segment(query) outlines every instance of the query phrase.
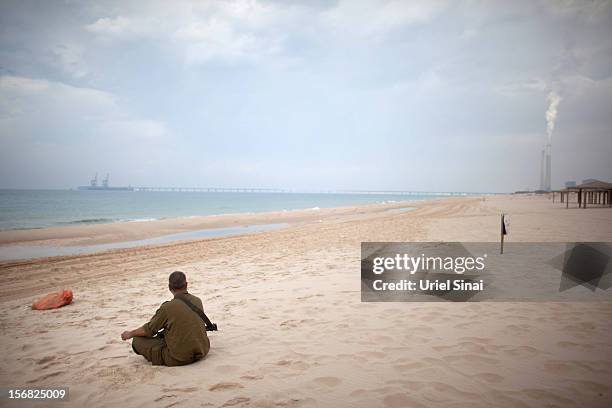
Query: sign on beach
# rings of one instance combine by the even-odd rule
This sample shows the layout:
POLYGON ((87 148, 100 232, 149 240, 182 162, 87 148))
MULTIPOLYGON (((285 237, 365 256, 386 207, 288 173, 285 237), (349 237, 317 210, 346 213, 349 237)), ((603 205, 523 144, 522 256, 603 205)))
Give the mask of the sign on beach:
POLYGON ((500 254, 503 254, 504 244, 504 236, 508 234, 509 220, 507 215, 503 213, 502 212, 501 219, 501 239, 500 250, 500 254))

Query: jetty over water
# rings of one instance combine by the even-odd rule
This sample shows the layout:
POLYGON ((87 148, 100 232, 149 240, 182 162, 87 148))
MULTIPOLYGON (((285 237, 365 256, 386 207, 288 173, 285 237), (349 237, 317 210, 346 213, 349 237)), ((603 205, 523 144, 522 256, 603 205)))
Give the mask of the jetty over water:
POLYGON ((217 187, 162 187, 140 186, 134 186, 132 191, 155 192, 204 192, 227 193, 307 193, 330 194, 360 194, 383 195, 395 195, 418 196, 422 195, 441 196, 464 196, 483 193, 449 192, 410 191, 396 190, 302 190, 271 188, 239 188, 217 187))
POLYGON ((282 193, 289 192, 289 190, 278 189, 262 188, 237 188, 215 187, 151 187, 139 186, 137 187, 133 187, 134 191, 151 191, 164 192, 246 192, 253 193, 257 192, 274 193, 282 193))

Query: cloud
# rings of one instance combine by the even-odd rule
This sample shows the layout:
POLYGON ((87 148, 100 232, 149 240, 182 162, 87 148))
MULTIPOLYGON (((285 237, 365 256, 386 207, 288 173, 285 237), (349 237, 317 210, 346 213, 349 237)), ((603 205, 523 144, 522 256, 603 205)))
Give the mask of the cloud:
POLYGON ((41 92, 47 90, 49 87, 49 81, 8 75, 0 76, 0 90, 4 91, 0 95, 6 96, 5 92, 13 94, 29 94, 41 92))
POLYGON ((202 2, 184 0, 170 3, 160 2, 149 5, 144 14, 140 8, 125 8, 120 15, 102 17, 86 25, 85 29, 107 42, 149 39, 155 42, 164 52, 178 54, 186 65, 199 65, 216 62, 231 63, 262 64, 284 68, 295 66, 302 57, 288 44, 303 41, 322 42, 322 46, 329 45, 329 37, 338 34, 346 35, 349 40, 355 40, 354 35, 361 39, 381 39, 395 30, 415 24, 426 24, 447 8, 446 1, 415 1, 407 2, 399 0, 384 1, 364 0, 341 1, 332 8, 318 8, 308 3, 280 3, 249 0, 202 2))
POLYGON ((590 23, 599 22, 603 21, 606 17, 607 12, 609 12, 611 6, 609 1, 605 0, 563 0, 559 1, 544 1, 543 4, 549 13, 562 17, 568 18, 580 18, 590 23))
POLYGON ((61 183, 68 188, 81 183, 88 172, 103 171, 118 174, 114 180, 124 180, 132 173, 149 173, 174 155, 177 139, 172 139, 172 134, 167 124, 159 120, 140 117, 132 113, 126 103, 112 93, 92 88, 78 87, 60 82, 16 76, 0 76, 0 138, 3 148, 0 152, 0 185, 16 187, 41 183, 61 183), (21 180, 14 180, 9 174, 21 174, 21 180))
POLYGON ((135 141, 149 147, 154 144, 162 143, 167 141, 168 131, 166 124, 162 122, 154 120, 138 119, 126 119, 116 120, 112 119, 104 122, 99 125, 96 130, 97 134, 104 138, 113 145, 124 142, 126 139, 130 141, 135 141))
POLYGON ((95 89, 72 86, 64 83, 16 76, 0 76, 0 139, 16 138, 24 140, 54 140, 58 142, 80 142, 102 137, 112 145, 112 141, 127 140, 136 143, 143 143, 145 149, 151 144, 158 144, 165 141, 168 133, 167 125, 160 121, 133 117, 119 99, 111 93, 95 89))
POLYGON ((218 59, 226 61, 233 61, 249 59, 256 57, 259 53, 260 45, 256 36, 249 33, 238 33, 233 28, 226 20, 218 19, 213 18, 205 22, 195 22, 188 26, 176 30, 173 39, 184 46, 184 56, 186 62, 192 64, 203 63, 212 60, 218 59))
POLYGON ((89 24, 85 25, 85 29, 106 41, 145 39, 156 41, 162 48, 180 54, 186 64, 195 65, 217 61, 234 63, 239 62, 262 62, 265 58, 281 53, 283 47, 284 29, 289 28, 292 17, 297 15, 294 11, 297 7, 280 7, 274 4, 246 0, 240 1, 197 2, 190 1, 162 2, 149 5, 145 14, 139 8, 130 13, 112 17, 102 17, 89 24))
POLYGON ((35 116, 46 116, 50 117, 59 112, 70 111, 74 117, 78 115, 82 118, 96 118, 112 112, 116 114, 118 110, 115 96, 110 93, 96 89, 72 86, 64 83, 18 76, 5 75, 0 77, 0 118, 14 117, 21 116, 23 120, 31 120, 35 116))
POLYGON ((521 79, 513 81, 505 82, 497 84, 494 88, 496 92, 502 95, 507 96, 518 96, 529 93, 537 92, 539 93, 544 91, 549 87, 544 80, 540 78, 530 78, 528 79, 521 79))
POLYGON ((60 44, 52 48, 52 54, 54 55, 56 63, 66 72, 73 76, 75 78, 79 79, 87 75, 88 71, 83 58, 83 50, 82 46, 75 44, 60 44))
POLYGON ((128 18, 123 16, 118 16, 114 18, 104 17, 100 18, 93 23, 86 25, 85 29, 93 33, 102 34, 118 35, 123 34, 127 32, 134 33, 138 31, 134 29, 136 24, 128 18))
POLYGON ((329 29, 349 34, 356 34, 363 37, 379 37, 387 34, 399 28, 415 24, 427 23, 446 7, 445 2, 436 0, 426 1, 412 1, 390 0, 386 1, 364 0, 340 0, 336 6, 322 14, 322 20, 329 29))
MULTIPOLYGON (((75 163, 65 175, 109 170, 116 181, 123 173, 128 183, 151 184, 166 176, 167 184, 277 184, 284 187, 325 183, 332 188, 343 181, 328 175, 345 167, 355 187, 387 183, 389 188, 485 189, 488 182, 478 178, 483 169, 491 169, 489 176, 512 179, 514 172, 496 164, 495 149, 508 164, 535 161, 514 179, 521 188, 538 179, 539 146, 531 152, 530 137, 540 146, 545 133, 546 95, 556 86, 564 98, 555 129, 555 166, 566 166, 568 178, 572 172, 569 163, 583 163, 584 177, 612 178, 598 169, 610 160, 590 160, 609 151, 610 105, 612 99, 611 2, 584 1, 499 3, 487 1, 445 2, 365 0, 315 1, 160 1, 112 1, 99 3, 40 3, 35 14, 24 3, 0 4, 3 25, 0 40, 0 138, 3 143, 2 160, 27 168, 19 153, 32 152, 30 162, 53 156, 37 175, 46 176, 57 163, 75 163), (579 140, 586 153, 560 161, 562 148, 571 153, 573 139, 579 140), (211 158, 243 170, 209 169, 202 157, 211 158), (424 179, 422 166, 433 171, 424 179), (407 163, 405 154, 411 154, 416 161, 407 163), (326 175, 309 169, 330 169, 326 175)), ((40 183, 32 168, 32 186, 54 186, 56 182, 40 183)))

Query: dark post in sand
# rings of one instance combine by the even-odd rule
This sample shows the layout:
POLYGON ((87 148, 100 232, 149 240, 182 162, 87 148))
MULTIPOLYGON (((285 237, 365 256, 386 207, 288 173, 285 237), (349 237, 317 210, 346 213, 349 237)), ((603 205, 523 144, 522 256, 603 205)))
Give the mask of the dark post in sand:
POLYGON ((507 235, 507 225, 506 218, 505 214, 502 213, 501 218, 501 237, 500 254, 503 254, 504 238, 505 235, 507 235))

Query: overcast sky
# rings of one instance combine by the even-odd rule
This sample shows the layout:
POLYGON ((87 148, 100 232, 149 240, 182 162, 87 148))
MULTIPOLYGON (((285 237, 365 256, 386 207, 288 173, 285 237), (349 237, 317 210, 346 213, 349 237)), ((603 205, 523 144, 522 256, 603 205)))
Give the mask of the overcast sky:
POLYGON ((546 141, 548 98, 552 91, 561 98, 552 139, 552 187, 559 187, 564 181, 596 178, 612 181, 612 2, 468 1, 463 2, 407 1, 158 1, 92 1, 0 2, 0 188, 70 188, 87 183, 94 173, 110 173, 112 185, 274 187, 304 189, 392 189, 442 191, 506 191, 539 187, 540 153, 546 141))

